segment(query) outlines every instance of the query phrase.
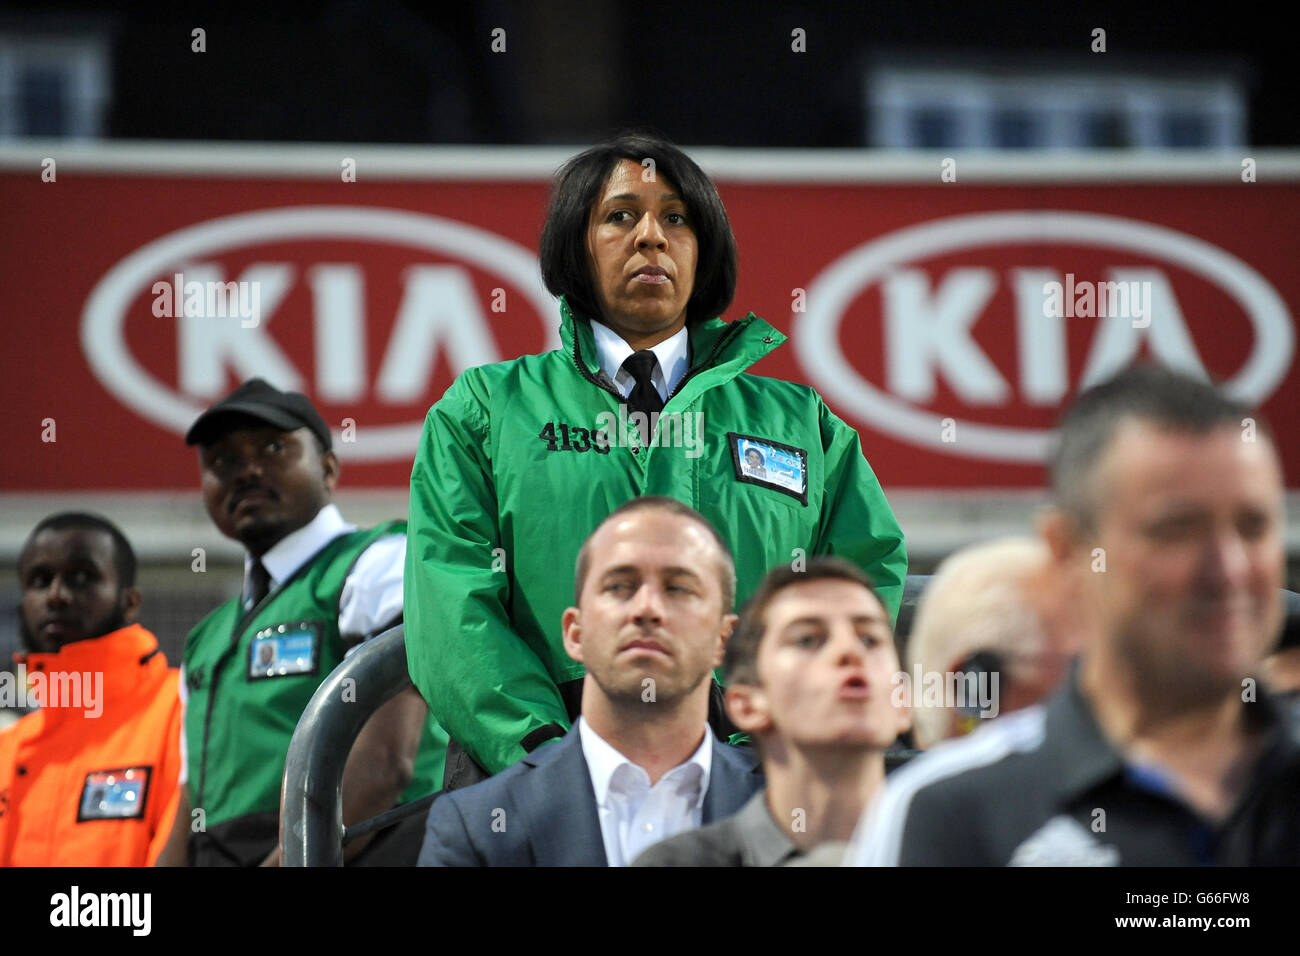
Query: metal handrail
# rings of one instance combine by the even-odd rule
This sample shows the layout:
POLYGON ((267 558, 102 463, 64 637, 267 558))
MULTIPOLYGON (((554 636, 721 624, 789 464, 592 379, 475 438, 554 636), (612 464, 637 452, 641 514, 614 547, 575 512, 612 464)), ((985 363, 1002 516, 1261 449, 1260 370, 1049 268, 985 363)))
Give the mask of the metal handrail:
POLYGON ((280 830, 281 862, 283 866, 342 866, 345 843, 425 809, 434 795, 409 803, 356 826, 345 829, 342 818, 342 784, 344 769, 353 745, 369 718, 382 706, 411 685, 406 658, 403 626, 399 625, 366 642, 336 667, 317 689, 300 718, 289 745, 282 788, 282 810, 280 830))

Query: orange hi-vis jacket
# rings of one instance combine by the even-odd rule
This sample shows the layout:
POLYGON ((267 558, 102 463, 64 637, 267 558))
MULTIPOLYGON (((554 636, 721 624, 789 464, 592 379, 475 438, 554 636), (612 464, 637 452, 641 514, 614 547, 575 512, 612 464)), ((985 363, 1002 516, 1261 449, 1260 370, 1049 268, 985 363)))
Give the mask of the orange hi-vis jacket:
POLYGON ((181 717, 177 669, 169 668, 153 634, 137 624, 99 637, 66 645, 57 652, 15 655, 15 662, 26 667, 27 694, 41 708, 0 732, 0 866, 115 866, 152 864, 167 840, 177 808, 181 717))

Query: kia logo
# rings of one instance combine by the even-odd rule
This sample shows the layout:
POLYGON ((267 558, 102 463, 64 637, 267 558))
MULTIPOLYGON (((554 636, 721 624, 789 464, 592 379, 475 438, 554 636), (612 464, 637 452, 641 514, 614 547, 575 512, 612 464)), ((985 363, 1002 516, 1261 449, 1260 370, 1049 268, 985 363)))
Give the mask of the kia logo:
MULTIPOLYGON (((113 266, 92 290, 82 315, 81 343, 91 370, 110 392, 145 419, 180 435, 224 388, 230 368, 241 378, 261 375, 284 389, 304 390, 304 377, 265 328, 296 277, 286 263, 256 262, 239 277, 220 275, 213 259, 234 249, 283 241, 353 240, 406 246, 469 264, 500 278, 503 286, 524 297, 543 322, 547 350, 559 347, 556 300, 542 286, 535 253, 500 236, 460 222, 409 211, 348 206, 303 206, 263 210, 219 218, 180 229, 141 247, 113 266), (175 389, 146 370, 128 350, 125 329, 129 308, 157 279, 176 286, 179 383, 175 389), (180 277, 209 286, 254 286, 259 313, 253 320, 198 318, 183 312, 180 277)), ((377 402, 395 407, 419 400, 426 389, 435 348, 444 348, 454 372, 501 359, 467 270, 457 265, 421 264, 404 270, 404 293, 381 367, 371 383, 360 347, 364 339, 363 282, 355 263, 327 263, 306 270, 314 295, 316 399, 338 403, 361 401, 372 386, 377 402)), ((424 416, 419 419, 402 424, 356 425, 355 441, 335 442, 341 455, 355 461, 409 460, 417 447, 424 416)), ((171 289, 166 289, 166 309, 153 314, 173 316, 171 289)))
MULTIPOLYGON (((930 258, 982 247, 1039 244, 1095 247, 1140 256, 1152 265, 1110 269, 1106 284, 1150 291, 1145 323, 1113 315, 1098 319, 1079 390, 1107 378, 1132 361, 1143 341, 1160 362, 1203 377, 1207 375, 1170 281, 1157 263, 1169 263, 1216 285, 1237 302, 1255 331, 1250 355, 1223 387, 1230 396, 1252 405, 1261 405, 1285 377, 1293 357, 1294 331, 1290 312, 1273 286, 1246 263, 1201 239, 1150 223, 1113 216, 1065 211, 1015 211, 955 216, 901 229, 856 247, 827 266, 807 287, 807 312, 793 314, 795 353, 813 382, 832 404, 890 436, 925 448, 962 456, 1019 463, 1041 463, 1049 453, 1052 431, 966 422, 923 408, 939 375, 968 406, 1004 406, 1013 402, 1014 388, 969 334, 998 282, 992 268, 948 269, 942 288, 932 290, 919 264, 930 258), (865 288, 881 283, 887 388, 870 383, 854 368, 839 346, 839 327, 848 308, 865 288)), ((1072 277, 1049 268, 1011 269, 1016 304, 1019 392, 1040 405, 1059 405, 1070 392, 1062 320, 1044 310, 1043 288, 1071 288, 1072 277)))

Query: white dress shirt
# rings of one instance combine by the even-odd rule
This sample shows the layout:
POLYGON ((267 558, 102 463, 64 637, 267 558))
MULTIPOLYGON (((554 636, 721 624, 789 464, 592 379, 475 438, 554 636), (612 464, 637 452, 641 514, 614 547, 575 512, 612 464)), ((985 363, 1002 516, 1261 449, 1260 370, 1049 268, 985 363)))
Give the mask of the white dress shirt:
MULTIPOLYGON (((655 354, 658 362, 651 376, 651 382, 665 402, 687 371, 689 359, 687 330, 684 326, 678 333, 650 348, 655 354)), ((623 362, 636 351, 618 334, 598 321, 591 320, 598 356, 599 366, 614 383, 625 399, 629 396, 636 382, 631 373, 622 368, 623 362)))
MULTIPOLYGON (((339 629, 345 640, 356 643, 346 651, 349 656, 365 640, 375 636, 401 615, 403 607, 403 586, 406 534, 398 532, 378 538, 359 556, 345 582, 340 598, 339 629)), ((272 593, 296 571, 336 537, 356 530, 357 526, 345 522, 335 504, 324 506, 308 524, 285 536, 261 557, 262 563, 270 576, 270 588, 272 593)), ((254 559, 246 553, 244 583, 241 593, 245 612, 249 609, 245 596, 250 593, 250 574, 254 559)), ((187 782, 186 736, 182 731, 180 783, 187 782)), ((188 694, 183 662, 179 677, 179 695, 184 709, 188 694)))
MULTIPOLYGON (((373 635, 376 630, 393 621, 403 612, 403 577, 406 543, 406 534, 397 533, 379 538, 360 555, 345 582, 340 601, 339 629, 341 634, 354 640, 373 635)), ((324 506, 309 523, 284 537, 262 556, 262 562, 270 576, 272 591, 336 537, 356 530, 357 526, 344 521, 336 505, 331 503, 324 506)), ((245 593, 254 558, 245 554, 245 593)))
POLYGON ((610 866, 627 866, 647 847, 669 837, 701 826, 703 801, 708 789, 712 755, 712 735, 707 726, 702 728, 703 738, 698 748, 687 761, 671 769, 652 786, 645 770, 633 763, 595 732, 583 718, 579 717, 577 725, 584 756, 593 786, 607 861, 610 866))

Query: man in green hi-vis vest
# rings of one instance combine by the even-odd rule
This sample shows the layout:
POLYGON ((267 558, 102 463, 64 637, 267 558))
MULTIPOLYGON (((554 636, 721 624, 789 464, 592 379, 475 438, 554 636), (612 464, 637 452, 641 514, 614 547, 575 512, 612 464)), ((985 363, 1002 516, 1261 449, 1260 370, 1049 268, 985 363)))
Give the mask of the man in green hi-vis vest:
MULTIPOLYGON (((180 685, 185 705, 181 779, 185 786, 171 839, 159 862, 198 865, 277 865, 281 785, 288 746, 297 722, 320 683, 355 646, 402 621, 405 522, 394 521, 363 531, 345 522, 331 499, 340 470, 327 425, 303 394, 279 391, 261 379, 251 379, 202 414, 187 433, 186 444, 199 445, 204 503, 217 529, 246 547, 244 591, 203 619, 187 637, 180 685)), ((367 722, 348 759, 343 780, 343 820, 353 824, 440 788, 447 738, 412 687, 380 708, 367 722)), ((413 865, 421 844, 419 817, 346 848, 349 864, 413 865)))

